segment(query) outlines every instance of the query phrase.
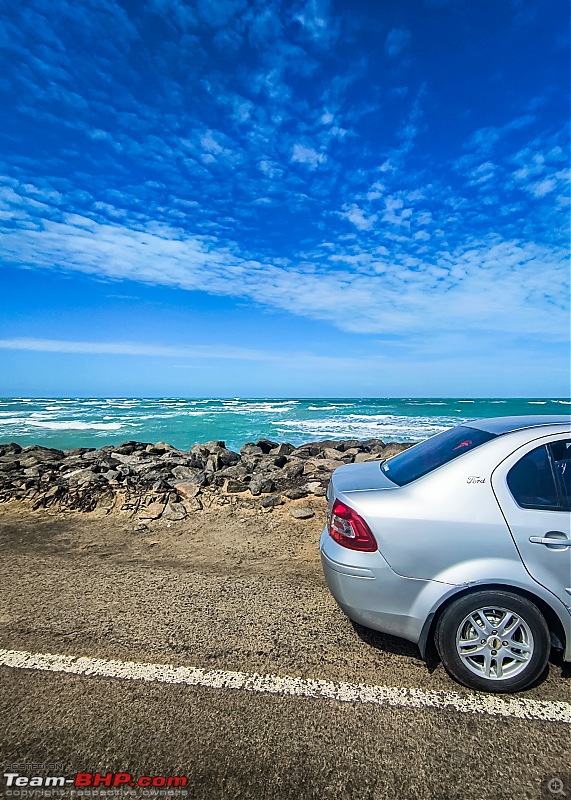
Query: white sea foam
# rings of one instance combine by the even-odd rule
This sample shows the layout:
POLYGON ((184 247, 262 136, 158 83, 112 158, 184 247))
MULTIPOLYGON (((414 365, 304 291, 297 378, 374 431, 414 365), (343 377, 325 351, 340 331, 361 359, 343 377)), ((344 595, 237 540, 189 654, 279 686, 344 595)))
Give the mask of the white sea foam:
MULTIPOLYGON (((407 405, 422 406, 436 406, 447 405, 447 403, 443 401, 407 401, 407 405)), ((472 401, 460 401, 463 402, 474 402, 472 401)))
POLYGON ((354 404, 329 404, 331 405, 317 406, 308 406, 307 410, 312 411, 322 411, 335 409, 340 408, 345 408, 354 407, 354 404))
POLYGON ((248 415, 256 413, 269 414, 281 413, 281 414, 290 412, 294 409, 284 403, 278 404, 274 404, 267 402, 260 403, 249 403, 247 404, 227 406, 218 411, 243 415, 248 415))
POLYGON ((25 420, 16 420, 20 424, 25 423, 32 427, 53 430, 101 430, 105 431, 120 430, 125 426, 119 422, 104 423, 106 422, 87 422, 75 420, 63 421, 42 421, 29 418, 25 420))
POLYGON ((282 420, 272 423, 280 433, 286 435, 292 432, 302 433, 309 438, 368 438, 383 437, 387 439, 404 439, 418 441, 438 433, 466 420, 457 418, 437 418, 423 417, 415 418, 393 415, 348 415, 336 419, 324 418, 313 420, 282 420))

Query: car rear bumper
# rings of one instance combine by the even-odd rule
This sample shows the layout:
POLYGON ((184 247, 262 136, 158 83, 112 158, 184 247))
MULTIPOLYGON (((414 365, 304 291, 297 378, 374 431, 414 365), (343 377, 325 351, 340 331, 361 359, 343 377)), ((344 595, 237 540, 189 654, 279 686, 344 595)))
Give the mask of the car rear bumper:
POLYGON ((332 594, 338 605, 349 618, 367 627, 419 643, 425 622, 441 598, 450 592, 452 585, 433 581, 403 577, 394 572, 379 551, 372 553, 363 553, 344 548, 332 539, 325 528, 320 539, 321 560, 325 578, 332 594))

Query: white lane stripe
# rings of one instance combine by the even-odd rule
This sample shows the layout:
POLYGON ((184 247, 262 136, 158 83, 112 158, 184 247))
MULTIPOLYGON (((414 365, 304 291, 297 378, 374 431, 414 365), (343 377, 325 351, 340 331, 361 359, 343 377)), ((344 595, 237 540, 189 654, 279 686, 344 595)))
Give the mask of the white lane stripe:
POLYGON ((100 677, 243 690, 271 694, 333 699, 339 701, 418 708, 425 707, 454 710, 462 713, 481 714, 540 721, 571 723, 571 704, 561 701, 549 701, 481 694, 463 695, 455 692, 332 682, 323 680, 218 670, 206 671, 200 668, 109 660, 0 649, 0 666, 100 677))

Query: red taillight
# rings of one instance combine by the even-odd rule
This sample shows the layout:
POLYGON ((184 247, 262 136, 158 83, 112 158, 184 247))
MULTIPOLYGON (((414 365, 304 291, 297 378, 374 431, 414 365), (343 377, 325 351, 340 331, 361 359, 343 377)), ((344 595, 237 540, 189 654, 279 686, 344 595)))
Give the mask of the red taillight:
POLYGON ((373 552, 377 550, 377 544, 373 534, 367 524, 358 513, 340 501, 335 499, 328 524, 328 530, 331 537, 342 546, 355 550, 367 552, 373 552))

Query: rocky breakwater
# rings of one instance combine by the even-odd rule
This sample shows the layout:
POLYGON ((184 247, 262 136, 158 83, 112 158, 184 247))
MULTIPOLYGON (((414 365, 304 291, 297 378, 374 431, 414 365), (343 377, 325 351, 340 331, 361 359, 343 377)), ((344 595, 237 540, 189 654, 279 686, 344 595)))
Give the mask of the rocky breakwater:
MULTIPOLYGON (((160 519, 174 522, 207 508, 229 504, 249 506, 268 511, 279 505, 304 498, 324 496, 331 472, 343 464, 384 460, 411 445, 392 442, 387 444, 379 439, 310 442, 301 446, 261 439, 244 445, 238 453, 226 448, 224 441, 212 441, 195 445, 187 452, 161 442, 153 444, 130 441, 117 446, 106 446, 99 449, 79 448, 64 451, 37 446, 22 447, 15 443, 0 445, 0 502, 20 500, 37 510, 44 508, 110 512, 127 512, 141 521, 160 519)), ((303 517, 304 509, 297 504, 291 511, 293 515, 303 517)))

